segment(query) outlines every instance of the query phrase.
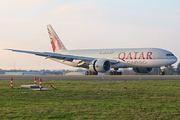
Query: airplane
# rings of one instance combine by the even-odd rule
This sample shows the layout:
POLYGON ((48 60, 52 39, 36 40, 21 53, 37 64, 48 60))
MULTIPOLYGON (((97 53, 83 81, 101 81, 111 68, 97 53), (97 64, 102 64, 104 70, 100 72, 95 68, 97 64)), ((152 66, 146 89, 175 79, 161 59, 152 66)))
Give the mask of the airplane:
POLYGON ((99 49, 87 50, 89 49, 81 50, 67 50, 66 48, 54 30, 51 25, 47 25, 47 29, 49 34, 50 40, 52 46, 53 52, 39 52, 20 50, 11 49, 7 49, 5 50, 10 50, 14 52, 19 52, 32 54, 44 57, 47 59, 50 59, 58 62, 64 64, 75 67, 80 67, 88 69, 85 73, 85 75, 98 75, 98 73, 110 72, 108 73, 111 75, 120 75, 123 73, 118 71, 119 68, 133 68, 133 70, 137 73, 151 73, 153 70, 153 68, 159 68, 160 66, 162 73, 160 74, 164 75, 165 73, 165 69, 170 65, 176 62, 177 61, 177 57, 171 52, 163 49, 157 48, 134 48, 112 49, 99 49), (115 69, 113 70, 115 71, 111 71, 111 68, 115 69))

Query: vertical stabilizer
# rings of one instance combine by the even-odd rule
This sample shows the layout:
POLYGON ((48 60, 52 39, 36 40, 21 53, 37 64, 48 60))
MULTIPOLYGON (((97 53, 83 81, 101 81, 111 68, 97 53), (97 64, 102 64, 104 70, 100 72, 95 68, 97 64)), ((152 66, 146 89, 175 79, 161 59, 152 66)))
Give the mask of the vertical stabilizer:
POLYGON ((54 30, 51 25, 47 25, 47 27, 50 39, 53 51, 54 52, 62 51, 63 50, 67 50, 63 44, 54 30))

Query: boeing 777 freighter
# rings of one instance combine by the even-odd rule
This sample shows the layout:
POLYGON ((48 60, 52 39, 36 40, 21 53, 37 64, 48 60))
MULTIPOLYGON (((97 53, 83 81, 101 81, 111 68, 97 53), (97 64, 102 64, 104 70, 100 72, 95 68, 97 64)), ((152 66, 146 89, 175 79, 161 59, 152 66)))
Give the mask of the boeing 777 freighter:
MULTIPOLYGON (((67 50, 52 27, 50 26, 52 25, 47 25, 47 28, 52 46, 53 52, 38 52, 19 50, 9 49, 7 50, 11 50, 14 52, 20 52, 38 55, 38 56, 42 56, 55 61, 71 66, 75 67, 79 67, 86 68, 89 70, 84 73, 87 75, 97 75, 99 71, 100 72, 109 72, 112 68, 115 70, 110 72, 111 75, 121 75, 122 73, 117 71, 120 68, 133 68, 134 71, 138 73, 151 73, 153 69, 158 67, 165 68, 170 65, 176 62, 177 61, 177 57, 171 52, 163 49, 155 48, 142 48, 110 49, 106 49, 84 50, 67 50)), ((164 70, 161 74, 165 74, 164 70)))

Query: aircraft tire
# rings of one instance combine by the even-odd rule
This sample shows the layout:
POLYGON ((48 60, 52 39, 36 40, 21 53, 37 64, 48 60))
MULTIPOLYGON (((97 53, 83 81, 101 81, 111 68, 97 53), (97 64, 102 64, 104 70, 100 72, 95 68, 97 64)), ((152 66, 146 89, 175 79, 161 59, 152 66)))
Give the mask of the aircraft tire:
POLYGON ((117 75, 122 75, 122 72, 117 72, 117 75))
POLYGON ((87 71, 86 70, 85 75, 89 75, 89 71, 87 71))
POLYGON ((122 72, 112 71, 111 72, 110 70, 109 75, 122 75, 122 72))
POLYGON ((115 71, 113 71, 113 75, 117 75, 117 72, 115 71))
POLYGON ((97 73, 96 71, 94 75, 98 75, 98 71, 97 73))
POLYGON ((161 74, 161 75, 165 75, 165 71, 164 70, 161 74))
POLYGON ((92 75, 93 74, 90 70, 89 73, 89 75, 92 75))
POLYGON ((98 72, 87 71, 86 70, 85 75, 98 75, 98 72))
POLYGON ((111 71, 110 70, 109 75, 113 75, 113 72, 111 71))
POLYGON ((96 71, 95 73, 94 71, 92 75, 96 75, 96 71))

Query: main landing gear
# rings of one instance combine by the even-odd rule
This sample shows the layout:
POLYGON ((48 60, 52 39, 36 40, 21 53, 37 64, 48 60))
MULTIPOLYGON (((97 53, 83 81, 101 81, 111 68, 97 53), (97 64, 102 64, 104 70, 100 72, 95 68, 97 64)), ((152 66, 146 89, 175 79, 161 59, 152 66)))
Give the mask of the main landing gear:
POLYGON ((122 72, 114 71, 112 71, 108 74, 111 75, 122 75, 122 72))
POLYGON ((86 70, 85 75, 98 75, 98 72, 87 71, 86 70))
MULTIPOLYGON (((118 72, 118 70, 117 72, 118 68, 115 68, 114 71, 110 71, 109 74, 110 75, 122 75, 122 72, 118 72)), ((86 70, 85 75, 98 75, 98 72, 87 71, 86 70)))
POLYGON ((118 72, 118 70, 117 72, 118 68, 114 68, 114 71, 110 71, 109 75, 122 75, 122 72, 118 72))

